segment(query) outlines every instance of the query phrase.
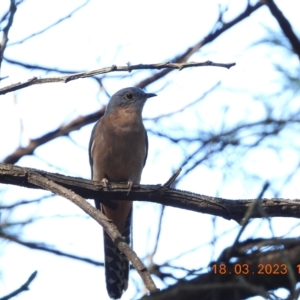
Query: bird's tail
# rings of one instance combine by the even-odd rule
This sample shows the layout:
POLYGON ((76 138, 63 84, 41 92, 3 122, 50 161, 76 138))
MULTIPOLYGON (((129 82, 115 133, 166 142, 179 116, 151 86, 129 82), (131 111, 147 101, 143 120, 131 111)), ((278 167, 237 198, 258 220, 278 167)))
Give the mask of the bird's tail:
MULTIPOLYGON (((110 298, 117 299, 121 298, 123 291, 127 291, 126 290, 128 286, 129 270, 129 262, 126 256, 116 247, 114 243, 106 232, 104 232, 104 243, 105 265, 106 284, 108 295, 109 293, 110 298)), ((121 233, 125 240, 127 244, 131 244, 131 226, 132 208, 126 220, 123 233, 121 233)))

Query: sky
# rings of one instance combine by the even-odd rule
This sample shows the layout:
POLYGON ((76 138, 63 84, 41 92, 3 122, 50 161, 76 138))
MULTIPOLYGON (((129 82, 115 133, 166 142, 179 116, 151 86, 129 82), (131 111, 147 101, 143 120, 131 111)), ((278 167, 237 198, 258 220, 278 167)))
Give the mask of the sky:
MULTIPOLYGON (((51 1, 26 0, 19 7, 9 35, 11 45, 6 50, 5 57, 32 64, 76 72, 97 69, 114 65, 166 62, 209 34, 218 17, 218 6, 229 6, 223 21, 229 21, 244 9, 246 1, 185 1, 152 1, 147 3, 135 0, 127 1, 91 1, 71 17, 46 32, 20 44, 13 44, 48 26, 81 5, 84 1, 55 0, 51 1)), ((166 78, 147 87, 147 91, 159 95, 147 101, 143 114, 146 129, 178 136, 192 137, 200 129, 207 132, 216 131, 225 124, 229 127, 244 120, 255 121, 264 117, 265 112, 261 103, 253 98, 253 94, 277 91, 279 76, 274 70, 273 62, 283 62, 292 68, 300 64, 296 56, 286 58, 279 49, 265 45, 250 46, 266 36, 268 28, 279 32, 278 24, 264 6, 248 18, 193 55, 189 61, 211 61, 223 63, 237 62, 232 69, 209 67, 187 69, 170 73, 166 78), (199 97, 220 81, 220 88, 190 109, 177 113, 171 118, 162 118, 156 123, 150 119, 179 110, 199 97), (222 114, 224 108, 228 110, 225 121, 222 114)), ((108 102, 108 97, 99 92, 99 87, 92 79, 81 79, 66 84, 58 83, 38 85, 1 96, 0 116, 0 161, 21 145, 25 146, 30 139, 36 138, 81 115, 92 113, 108 102)), ((105 289, 103 268, 27 248, 2 241, 0 251, 0 298, 23 284, 34 270, 38 270, 38 277, 30 284, 30 291, 22 293, 15 299, 108 299, 105 289)), ((182 179, 177 188, 207 195, 233 199, 256 198, 261 189, 256 176, 272 180, 278 190, 283 184, 283 176, 293 170, 298 158, 295 149, 288 148, 276 153, 269 147, 243 153, 243 161, 230 166, 230 151, 218 156, 214 162, 201 165, 182 179), (244 172, 252 175, 244 178, 244 172)), ((102 231, 98 224, 67 200, 57 197, 50 197, 42 202, 3 213, 1 220, 17 221, 35 219, 30 225, 14 227, 13 231, 25 240, 45 243, 63 251, 103 262, 102 231)), ((192 269, 205 268, 211 259, 216 259, 222 250, 233 242, 240 226, 235 222, 217 218, 213 224, 211 216, 167 207, 165 212, 161 229, 161 238, 155 258, 156 263, 161 264, 170 261, 175 265, 192 269), (186 233, 188 229, 194 229, 195 239, 186 233)), ((70 138, 62 137, 38 148, 33 156, 23 157, 16 165, 87 178, 91 178, 87 150, 92 124, 70 134, 70 138)), ((149 184, 165 183, 184 160, 184 149, 190 153, 198 147, 194 143, 186 150, 184 141, 178 145, 149 133, 149 154, 142 178, 142 183, 149 184)), ((147 254, 153 249, 158 227, 159 205, 137 202, 133 221, 134 249, 147 264, 147 254)), ((3 62, 0 77, 10 76, 0 83, 1 87, 37 76, 42 78, 60 76, 56 73, 26 69, 3 62)), ((103 82, 110 95, 122 88, 134 85, 155 71, 108 74, 103 82)), ((10 204, 22 199, 37 199, 48 192, 0 185, 0 203, 10 204)), ((268 220, 255 220, 247 227, 242 237, 272 237, 268 220)), ((294 1, 275 1, 299 33, 299 14, 294 1)), ((291 218, 275 218, 270 221, 277 236, 285 235, 297 221, 291 218)), ((300 174, 296 174, 282 191, 281 197, 298 198, 300 174)), ((135 283, 142 289, 140 277, 133 270, 128 290, 121 299, 138 299, 142 294, 135 295, 135 283)), ((10 1, 0 1, 0 16, 6 11, 10 1)), ((159 279, 153 278, 159 288, 167 287, 159 279)), ((264 197, 273 197, 272 189, 264 197)), ((175 276, 184 276, 184 272, 178 271, 175 276)), ((168 279, 167 284, 173 284, 174 280, 168 279)), ((295 236, 297 228, 289 236, 295 236)), ((183 169, 188 168, 190 161, 183 169)))

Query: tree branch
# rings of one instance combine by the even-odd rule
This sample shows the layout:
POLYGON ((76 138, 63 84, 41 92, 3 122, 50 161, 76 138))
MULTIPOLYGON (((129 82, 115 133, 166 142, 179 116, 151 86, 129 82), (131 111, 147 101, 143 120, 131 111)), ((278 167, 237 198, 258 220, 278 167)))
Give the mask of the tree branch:
POLYGON ((10 0, 9 16, 7 24, 3 30, 2 43, 1 41, 0 48, 0 70, 1 68, 2 61, 3 59, 3 55, 6 48, 7 43, 9 39, 8 38, 8 34, 11 27, 13 23, 14 16, 17 9, 17 7, 14 0, 10 0))
MULTIPOLYGON (((249 2, 245 10, 233 20, 227 23, 222 22, 220 25, 219 19, 216 25, 219 24, 219 26, 215 26, 213 30, 203 39, 193 46, 189 48, 181 54, 173 59, 172 60, 173 63, 179 63, 179 66, 182 66, 182 63, 188 59, 191 55, 197 51, 203 46, 207 44, 212 41, 224 32, 246 18, 255 11, 260 8, 263 4, 261 1, 252 6, 249 2)), ((56 133, 61 130, 59 128, 52 132, 46 134, 38 139, 32 140, 26 148, 20 147, 16 150, 3 161, 9 163, 15 163, 23 156, 28 154, 32 154, 35 149, 39 146, 55 138, 60 135, 56 133)), ((135 86, 135 87, 143 88, 164 76, 175 68, 164 69, 164 70, 149 77, 143 80, 135 86)), ((33 84, 37 84, 37 78, 35 77, 26 82, 14 84, 0 89, 0 95, 29 86, 33 84)), ((132 70, 133 66, 126 66, 124 70, 128 71, 132 70)), ((48 79, 40 79, 46 81, 48 79)), ((98 120, 102 115, 100 114, 98 120)), ((29 66, 32 68, 33 66, 29 66)), ((90 123, 94 121, 88 122, 90 123)), ((93 120, 96 121, 97 119, 93 120)))
POLYGON ((158 291, 146 267, 126 242, 113 223, 99 210, 94 207, 90 204, 83 198, 71 190, 68 189, 37 172, 34 172, 28 175, 28 182, 35 185, 52 192, 65 198, 69 200, 75 204, 100 224, 107 233, 111 238, 115 244, 126 256, 140 275, 145 285, 151 294, 152 293, 158 291))
POLYGON ((83 126, 95 122, 100 119, 103 115, 106 107, 100 108, 100 110, 85 116, 80 116, 65 125, 63 125, 53 131, 49 132, 46 134, 38 138, 30 140, 29 144, 25 147, 19 147, 11 154, 6 157, 3 161, 5 163, 12 163, 12 164, 16 163, 19 159, 25 155, 32 155, 37 147, 38 147, 56 138, 64 136, 68 136, 70 132, 80 129, 83 126))
POLYGON ((148 296, 144 296, 141 300, 165 300, 198 299, 205 300, 212 299, 216 300, 227 299, 244 299, 259 295, 267 299, 271 299, 267 291, 272 291, 282 287, 291 290, 291 299, 295 299, 295 283, 300 280, 299 263, 300 265, 300 251, 299 238, 294 239, 250 239, 235 245, 224 250, 217 261, 210 264, 208 272, 198 275, 196 278, 189 281, 185 280, 180 280, 174 285, 158 293, 148 296), (228 253, 233 254, 228 257, 228 253))
POLYGON ((16 290, 8 295, 4 296, 5 297, 0 298, 0 300, 6 300, 10 299, 24 291, 28 291, 30 283, 34 280, 37 274, 37 271, 34 271, 30 276, 26 282, 20 287, 16 290))
MULTIPOLYGON (((173 65, 178 63, 178 66, 174 67, 170 67, 143 80, 136 86, 142 88, 163 77, 167 74, 174 69, 183 69, 182 65, 187 61, 190 56, 196 52, 202 47, 212 41, 220 35, 238 23, 246 18, 263 5, 265 4, 259 1, 255 5, 251 5, 248 0, 248 5, 244 11, 230 22, 226 23, 218 21, 216 25, 221 25, 219 26, 215 26, 216 30, 214 29, 203 39, 193 46, 188 48, 187 50, 173 59, 171 63, 166 62, 173 65)), ((84 78, 93 76, 114 71, 128 71, 130 72, 134 69, 133 66, 118 67, 123 69, 118 70, 116 66, 112 65, 114 66, 102 69, 89 72, 85 72, 63 77, 56 77, 45 79, 38 79, 35 77, 30 79, 26 82, 14 84, 0 89, 0 95, 30 86, 36 84, 46 83, 53 82, 66 82, 80 78, 84 78)), ((209 61, 204 63, 199 63, 205 65, 211 65, 229 68, 235 64, 225 64, 213 63, 209 61)), ((36 68, 49 70, 49 68, 36 66, 36 68)), ((12 62, 22 65, 22 63, 13 61, 12 62)), ((144 69, 142 66, 136 69, 144 69)), ((151 69, 160 69, 155 67, 151 69)), ((148 70, 152 68, 147 67, 148 70)))
MULTIPOLYGON (((40 137, 35 139, 30 140, 29 144, 25 147, 19 147, 12 153, 5 158, 4 157, 3 163, 7 163, 14 164, 18 162, 20 158, 26 155, 32 155, 37 148, 56 138, 63 136, 68 136, 70 132, 75 131, 73 130, 78 130, 84 126, 90 124, 99 120, 103 115, 105 111, 105 107, 102 107, 101 109, 93 113, 83 116, 79 116, 71 121, 67 124, 63 125, 52 131, 47 133, 40 137)), ((152 120, 156 120, 161 117, 164 117, 180 112, 204 98, 207 94, 214 90, 214 89, 221 84, 219 82, 207 91, 199 98, 185 107, 175 112, 158 117, 152 120)), ((158 134, 157 132, 152 134, 158 134)), ((151 132, 151 130, 148 131, 151 132)))
POLYGON ((300 42, 297 36, 294 32, 290 23, 279 8, 278 7, 273 0, 263 0, 267 5, 270 11, 274 17, 277 21, 282 30, 290 42, 292 46, 294 51, 298 56, 299 60, 300 58, 300 42))
POLYGON ((169 69, 176 69, 180 70, 191 67, 209 66, 222 67, 229 69, 233 66, 235 66, 235 63, 224 64, 220 63, 216 63, 209 61, 204 62, 200 62, 178 63, 170 63, 170 62, 151 64, 142 64, 134 65, 120 66, 112 65, 112 66, 96 70, 85 72, 59 77, 53 77, 41 79, 34 77, 30 79, 25 82, 13 84, 9 86, 0 89, 0 95, 27 87, 32 85, 39 84, 47 83, 60 82, 66 83, 75 80, 94 76, 111 72, 122 71, 130 72, 133 70, 158 69, 159 70, 164 68, 169 69))
MULTIPOLYGON (((60 174, 47 172, 30 168, 24 168, 7 164, 0 164, 0 183, 9 184, 30 188, 40 188, 48 190, 47 188, 39 186, 33 183, 32 179, 39 175, 44 177, 53 182, 73 191, 77 194, 85 198, 97 200, 106 205, 110 206, 110 200, 114 199, 152 202, 183 209, 219 216, 229 220, 234 220, 240 223, 244 217, 249 208, 258 199, 243 199, 231 200, 192 193, 187 191, 176 190, 162 185, 134 185, 129 194, 127 183, 111 183, 108 191, 103 183, 80 178, 65 176, 60 174)), ((253 209, 251 218, 271 217, 291 217, 300 218, 300 199, 285 199, 273 198, 271 199, 260 199, 259 202, 253 209)))
POLYGON ((25 42, 27 40, 39 35, 43 33, 67 19, 72 17, 72 15, 82 8, 88 4, 90 0, 86 0, 85 2, 76 8, 67 15, 54 22, 54 23, 41 30, 30 35, 24 38, 23 39, 9 44, 8 46, 12 46, 17 44, 21 44, 25 42))
MULTIPOLYGON (((77 70, 77 71, 58 68, 43 66, 22 62, 16 60, 10 59, 6 57, 3 57, 3 60, 8 63, 11 64, 15 65, 31 70, 36 69, 34 70, 39 70, 47 72, 55 72, 63 74, 72 74, 80 72, 83 72, 77 70)), ((32 80, 33 79, 29 79, 28 81, 32 80)), ((22 86, 21 84, 21 88, 23 88, 22 86)), ((25 85, 27 82, 26 80, 25 85)))
POLYGON ((14 236, 8 235, 0 232, 0 238, 8 240, 31 249, 39 250, 51 253, 57 255, 62 256, 81 261, 97 266, 104 266, 104 263, 93 260, 89 258, 79 256, 60 251, 60 250, 50 248, 50 246, 48 245, 43 244, 34 242, 23 241, 18 238, 14 236))
MULTIPOLYGON (((219 20, 214 28, 218 28, 216 30, 214 29, 205 37, 197 43, 189 48, 181 54, 176 57, 171 61, 174 63, 181 63, 185 62, 195 53, 201 48, 207 44, 211 42, 223 33, 231 28, 235 25, 243 20, 249 16, 255 11, 265 4, 259 1, 253 7, 248 0, 248 4, 245 10, 239 15, 228 23, 223 23, 225 22, 220 23, 219 20)), ((157 80, 165 76, 173 70, 170 69, 167 69, 155 74, 150 77, 146 78, 136 85, 136 87, 143 88, 157 80)))

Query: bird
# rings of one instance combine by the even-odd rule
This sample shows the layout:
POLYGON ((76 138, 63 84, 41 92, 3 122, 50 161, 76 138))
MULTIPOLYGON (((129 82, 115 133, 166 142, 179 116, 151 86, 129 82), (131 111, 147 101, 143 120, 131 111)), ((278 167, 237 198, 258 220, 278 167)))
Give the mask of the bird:
MULTIPOLYGON (((91 179, 97 181, 102 181, 107 188, 110 182, 128 182, 129 192, 133 185, 140 183, 142 171, 145 165, 148 153, 148 137, 142 119, 142 113, 144 105, 148 98, 158 95, 144 92, 141 88, 129 87, 117 91, 111 98, 107 106, 104 114, 94 126, 91 135, 89 146, 89 159, 91 170, 91 179)), ((128 286, 129 268, 129 262, 125 255, 116 247, 114 243, 104 230, 104 251, 106 286, 108 294, 111 299, 119 299, 128 286)), ((114 207, 109 207, 102 204, 95 200, 95 206, 103 212, 105 216, 112 220, 127 243, 131 245, 132 217, 132 201, 125 201, 124 200, 110 200, 114 207)))

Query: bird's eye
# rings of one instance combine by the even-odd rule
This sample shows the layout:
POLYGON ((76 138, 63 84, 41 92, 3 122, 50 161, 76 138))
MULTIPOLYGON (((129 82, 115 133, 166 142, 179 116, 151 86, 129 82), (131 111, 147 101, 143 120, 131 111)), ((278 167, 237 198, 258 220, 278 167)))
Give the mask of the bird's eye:
POLYGON ((132 100, 134 96, 133 95, 132 93, 127 93, 125 96, 126 99, 128 100, 132 100))

